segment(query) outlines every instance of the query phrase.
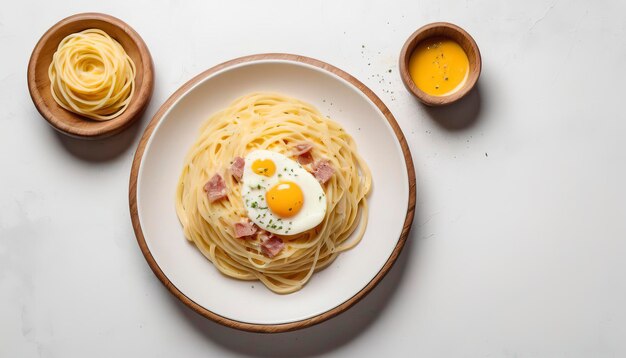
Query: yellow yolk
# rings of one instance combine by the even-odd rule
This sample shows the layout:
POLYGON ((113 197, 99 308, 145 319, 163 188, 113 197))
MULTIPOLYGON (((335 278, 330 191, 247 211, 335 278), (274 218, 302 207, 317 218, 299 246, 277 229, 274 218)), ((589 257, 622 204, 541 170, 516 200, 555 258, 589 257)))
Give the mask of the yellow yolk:
POLYGON ((276 170, 276 165, 272 160, 268 159, 257 159, 252 163, 251 167, 254 173, 264 176, 269 177, 273 176, 276 170))
POLYGON ((415 84, 421 90, 430 95, 439 96, 450 94, 460 88, 467 78, 469 71, 469 61, 467 55, 458 43, 450 39, 443 37, 426 38, 417 45, 410 58, 409 63, 409 73, 415 84))
POLYGON ((288 181, 281 182, 268 190, 266 194, 266 200, 269 208, 272 212, 281 217, 291 217, 298 213, 303 206, 304 196, 302 190, 296 183, 288 181))

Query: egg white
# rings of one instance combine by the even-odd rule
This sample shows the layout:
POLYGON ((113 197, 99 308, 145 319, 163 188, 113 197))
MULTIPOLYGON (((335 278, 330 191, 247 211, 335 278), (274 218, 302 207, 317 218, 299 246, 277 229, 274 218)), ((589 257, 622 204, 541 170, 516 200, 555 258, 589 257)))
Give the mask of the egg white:
POLYGON ((254 150, 246 155, 242 181, 242 187, 241 191, 243 203, 246 208, 249 219, 258 226, 271 233, 282 235, 294 235, 313 228, 319 224, 325 218, 327 206, 326 196, 322 187, 315 177, 295 161, 279 153, 266 150, 254 150), (268 190, 282 181, 290 181, 296 183, 305 195, 301 210, 296 214, 288 218, 282 218, 274 213, 269 208, 265 197, 268 190), (251 166, 254 161, 268 159, 274 162, 276 170, 273 176, 267 177, 254 173, 251 166))

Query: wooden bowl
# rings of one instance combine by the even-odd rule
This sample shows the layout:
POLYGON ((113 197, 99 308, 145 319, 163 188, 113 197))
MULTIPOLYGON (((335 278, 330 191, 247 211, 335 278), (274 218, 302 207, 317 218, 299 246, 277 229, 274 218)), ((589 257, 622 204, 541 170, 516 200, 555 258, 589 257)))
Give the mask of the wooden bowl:
POLYGON ((56 130, 73 137, 88 139, 99 139, 114 135, 124 130, 140 117, 149 102, 152 95, 154 85, 153 64, 148 48, 140 36, 128 25, 115 17, 98 13, 82 13, 65 18, 53 26, 44 34, 35 47, 30 58, 27 77, 30 95, 38 111, 56 130), (136 65, 135 92, 127 109, 119 116, 107 121, 96 121, 66 110, 59 106, 52 97, 48 72, 53 55, 62 39, 68 35, 90 28, 97 28, 103 30, 120 43, 136 65))
POLYGON ((406 88, 423 103, 429 106, 440 106, 450 104, 464 97, 475 85, 480 75, 482 64, 479 48, 473 38, 465 31, 461 28, 451 23, 438 22, 425 25, 413 33, 407 40, 402 48, 399 60, 399 67, 402 80, 406 88), (468 56, 469 64, 469 70, 468 77, 463 86, 450 94, 442 96, 434 96, 426 93, 417 87, 411 77, 408 68, 410 58, 414 50, 419 43, 424 40, 432 37, 446 37, 455 41, 460 45, 468 56))

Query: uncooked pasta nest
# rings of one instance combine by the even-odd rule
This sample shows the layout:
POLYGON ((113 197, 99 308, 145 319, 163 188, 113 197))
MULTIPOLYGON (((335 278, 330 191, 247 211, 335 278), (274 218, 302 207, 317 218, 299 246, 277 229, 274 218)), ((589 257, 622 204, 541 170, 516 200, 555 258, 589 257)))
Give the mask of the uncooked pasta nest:
POLYGON ((99 121, 104 121, 112 119, 123 113, 129 105, 135 90, 135 77, 136 71, 135 64, 119 43, 102 30, 98 29, 88 29, 83 31, 69 35, 62 40, 53 56, 48 72, 51 92, 54 99, 62 108, 91 119, 99 121))

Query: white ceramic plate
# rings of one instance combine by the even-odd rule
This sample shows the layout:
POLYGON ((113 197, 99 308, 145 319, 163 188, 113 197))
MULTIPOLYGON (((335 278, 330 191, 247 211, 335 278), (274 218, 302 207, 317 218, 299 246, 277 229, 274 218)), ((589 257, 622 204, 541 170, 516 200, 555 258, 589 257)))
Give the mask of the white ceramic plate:
POLYGON ((402 248, 412 222, 415 198, 415 181, 411 157, 403 136, 392 115, 380 100, 368 88, 346 73, 325 63, 305 57, 285 54, 262 54, 233 60, 204 72, 183 86, 163 105, 146 130, 136 154, 131 174, 130 197, 132 219, 140 246, 152 269, 172 293, 196 311, 221 323, 240 329, 270 332, 296 329, 320 322, 345 310, 369 292, 390 268, 402 248), (368 199, 370 209, 367 230, 361 243, 353 249, 340 255, 329 267, 315 274, 303 289, 293 294, 281 295, 272 292, 259 282, 236 280, 222 275, 184 236, 174 208, 175 190, 185 155, 196 138, 200 126, 211 114, 225 107, 234 99, 253 91, 276 91, 309 102, 338 122, 355 138, 360 153, 372 170, 373 188, 368 199))

